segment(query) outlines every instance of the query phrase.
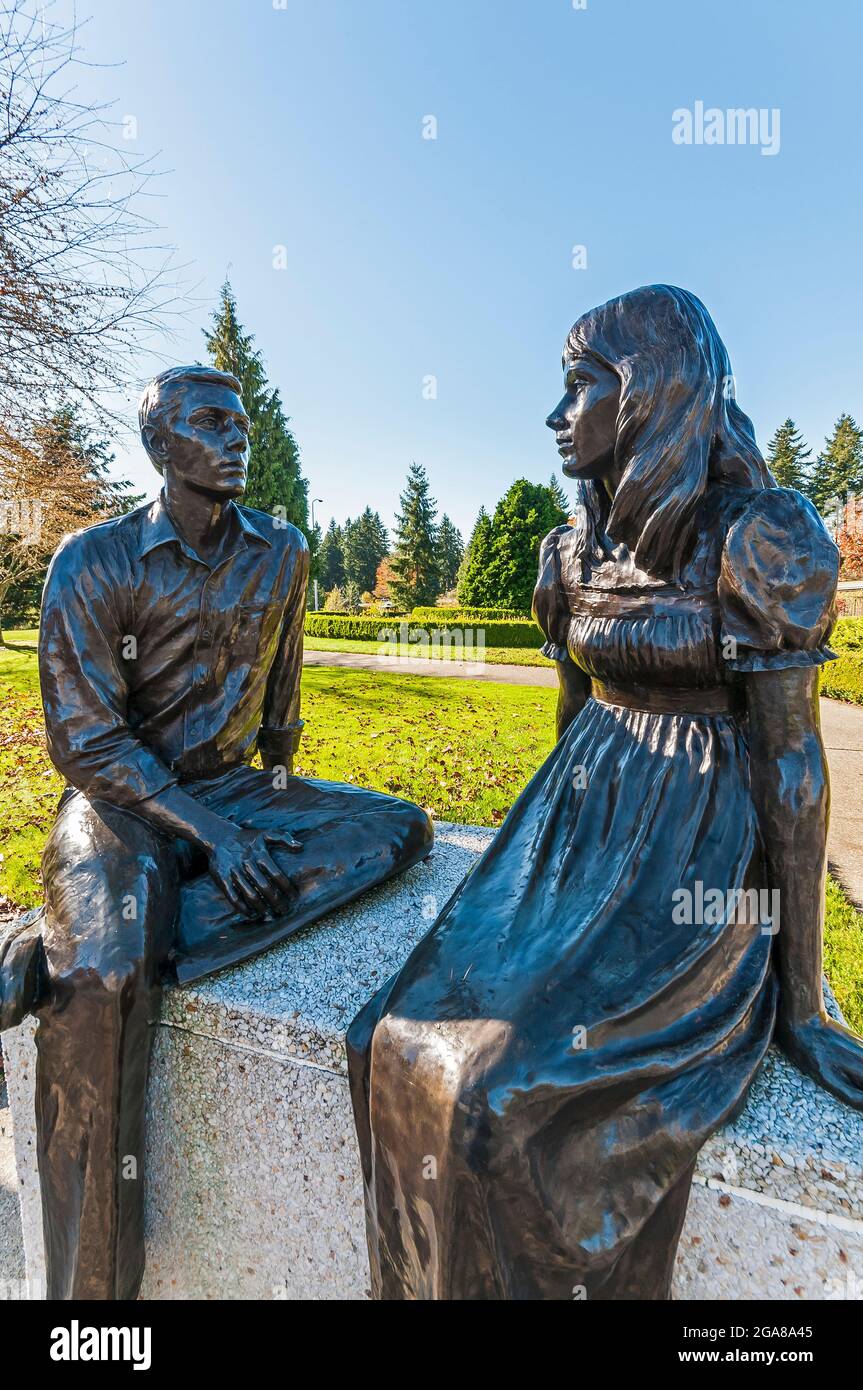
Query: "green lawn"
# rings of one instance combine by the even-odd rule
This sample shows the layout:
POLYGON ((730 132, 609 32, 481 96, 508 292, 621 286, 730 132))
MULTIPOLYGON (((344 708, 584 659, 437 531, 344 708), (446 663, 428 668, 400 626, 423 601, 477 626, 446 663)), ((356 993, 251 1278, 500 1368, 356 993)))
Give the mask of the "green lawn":
MULTIPOLYGON (((353 782, 406 797, 428 808, 437 818, 496 826, 552 746, 556 690, 547 688, 334 668, 306 667, 303 674, 303 716, 306 721, 296 772, 353 782)), ((62 784, 47 759, 32 631, 9 634, 13 647, 0 650, 0 890, 13 903, 29 906, 41 900, 37 863, 62 784)), ((828 886, 825 959, 828 976, 850 1023, 863 1033, 863 920, 832 881, 828 886)))
POLYGON ((828 877, 824 941, 824 969, 849 1025, 863 1036, 863 913, 856 911, 835 881, 828 877))
POLYGON ((491 825, 499 824, 527 780, 554 745, 555 689, 483 683, 457 677, 436 678, 335 668, 306 667, 303 674, 303 717, 306 722, 296 772, 354 782, 415 800, 440 819, 491 825))

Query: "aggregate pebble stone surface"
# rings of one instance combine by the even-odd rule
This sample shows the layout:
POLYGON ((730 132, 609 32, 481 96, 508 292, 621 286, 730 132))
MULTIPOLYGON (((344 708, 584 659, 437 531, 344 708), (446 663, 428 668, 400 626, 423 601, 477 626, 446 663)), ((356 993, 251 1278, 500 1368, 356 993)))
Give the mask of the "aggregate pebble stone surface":
POLYGON ((16 1292, 25 1274, 23 1245, 19 1211, 18 1180, 12 1131, 11 1113, 7 1105, 5 1084, 0 1079, 0 1299, 4 1299, 16 1292))
MULTIPOLYGON (((818 1222, 755 1203, 743 1196, 697 1184, 691 1190, 687 1216, 679 1245, 671 1294, 675 1300, 770 1300, 787 1301, 859 1299, 863 1297, 863 1226, 854 1231, 837 1230, 818 1222)), ((760 1322, 770 1323, 767 1313, 760 1322)))
POLYGON ((754 1082, 742 1114, 709 1140, 699 1154, 697 1172, 705 1178, 718 1178, 734 1186, 746 1188, 841 1217, 863 1220, 863 1115, 839 1102, 794 1068, 782 1055, 772 1049, 754 1082))
POLYGON ((287 1299, 352 1301, 370 1296, 362 1186, 347 1079, 335 1073, 229 1047, 207 1038, 162 1028, 154 1052, 147 1121, 147 1262, 141 1297, 145 1299, 287 1299))

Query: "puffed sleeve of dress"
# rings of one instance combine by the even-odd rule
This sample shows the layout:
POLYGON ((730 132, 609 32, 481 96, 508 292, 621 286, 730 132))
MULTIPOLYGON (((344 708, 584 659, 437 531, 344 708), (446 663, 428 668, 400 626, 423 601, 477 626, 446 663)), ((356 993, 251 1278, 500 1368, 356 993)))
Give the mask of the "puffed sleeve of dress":
POLYGON ((773 487, 759 492, 732 524, 725 539, 718 589, 721 618, 721 648, 728 669, 743 673, 771 671, 822 665, 836 656, 827 644, 834 625, 839 554, 814 506, 796 490, 773 487))
POLYGON ((559 548, 561 540, 572 528, 563 524, 548 534, 541 543, 537 584, 534 592, 532 609, 534 617, 546 639, 541 649, 543 655, 558 662, 568 660, 567 633, 570 616, 562 586, 559 548))

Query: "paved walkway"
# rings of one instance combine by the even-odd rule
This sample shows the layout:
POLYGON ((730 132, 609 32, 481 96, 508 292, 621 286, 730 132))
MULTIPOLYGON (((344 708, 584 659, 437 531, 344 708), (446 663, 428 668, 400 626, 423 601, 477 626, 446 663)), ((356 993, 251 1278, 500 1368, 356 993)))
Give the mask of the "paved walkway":
POLYGON ((405 657, 378 656, 374 651, 368 655, 337 651, 304 651, 303 665, 328 666, 382 671, 388 673, 446 677, 458 677, 520 685, 557 686, 557 676, 554 667, 515 666, 482 662, 475 663, 451 660, 405 657))
MULTIPOLYGON (((832 804, 829 850, 830 867, 858 908, 863 909, 863 707, 826 699, 821 701, 822 730, 831 774, 832 804)), ((304 654, 304 664, 444 677, 461 677, 509 684, 557 687, 557 677, 554 668, 391 657, 341 652, 309 651, 304 654)))
POLYGON ((858 908, 863 909, 863 707, 832 700, 821 699, 822 731, 830 769, 831 783, 831 821, 828 842, 828 851, 831 869, 858 908))

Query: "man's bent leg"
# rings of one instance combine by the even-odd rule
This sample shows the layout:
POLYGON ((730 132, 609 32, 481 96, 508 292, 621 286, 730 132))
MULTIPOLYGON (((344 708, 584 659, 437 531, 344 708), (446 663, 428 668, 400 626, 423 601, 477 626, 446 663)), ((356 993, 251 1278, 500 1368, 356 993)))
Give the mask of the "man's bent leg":
POLYGON ((47 901, 44 937, 50 983, 48 998, 38 1010, 36 1090, 37 1153, 41 1187, 49 1299, 135 1299, 143 1272, 144 1122, 152 1024, 159 1010, 159 968, 171 949, 178 892, 178 872, 174 844, 133 815, 75 794, 63 803, 42 859, 47 901))
POLYGON ((329 914, 429 855, 433 844, 433 825, 423 809, 402 799, 345 784, 294 777, 280 778, 277 774, 246 768, 208 785, 196 784, 195 795, 223 818, 268 832, 289 831, 302 845, 298 854, 274 846, 272 855, 292 881, 296 897, 287 915, 268 921, 251 922, 241 919, 206 872, 182 885, 177 930, 177 976, 183 984, 230 963, 240 961, 329 914))

